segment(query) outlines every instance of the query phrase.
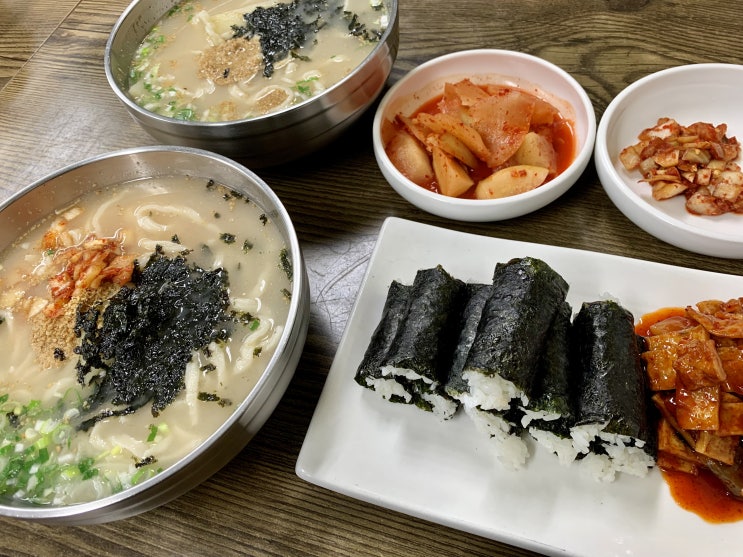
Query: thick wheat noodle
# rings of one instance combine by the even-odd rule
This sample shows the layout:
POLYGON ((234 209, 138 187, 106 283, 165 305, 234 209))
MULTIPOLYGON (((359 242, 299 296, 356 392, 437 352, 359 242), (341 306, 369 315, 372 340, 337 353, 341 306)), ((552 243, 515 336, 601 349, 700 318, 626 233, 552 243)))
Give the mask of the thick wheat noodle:
POLYGON ((170 241, 160 241, 147 238, 144 238, 138 241, 138 247, 149 254, 155 251, 155 249, 159 247, 163 253, 171 256, 180 253, 188 248, 182 244, 170 241))
POLYGON ((212 223, 207 223, 196 210, 189 207, 169 205, 147 204, 139 206, 135 209, 134 214, 140 227, 149 232, 167 231, 168 225, 158 223, 150 216, 145 213, 161 214, 171 216, 179 216, 184 217, 196 224, 203 226, 211 230, 219 231, 218 227, 212 223))
POLYGON ((189 415, 191 419, 191 423, 195 425, 198 421, 198 412, 199 374, 200 372, 198 362, 192 359, 186 366, 184 377, 184 383, 185 397, 189 410, 189 415))
POLYGON ((231 304, 232 308, 239 312, 248 313, 254 315, 261 310, 261 299, 258 297, 243 297, 241 298, 237 298, 231 299, 231 304))
POLYGON ((101 224, 101 219, 110 206, 118 202, 121 197, 122 193, 114 194, 111 199, 105 202, 103 202, 93 215, 90 221, 91 223, 92 233, 99 235, 103 235, 104 228, 101 224))
POLYGON ((227 351, 216 343, 212 341, 208 348, 211 355, 210 358, 210 362, 215 366, 215 370, 209 373, 216 375, 216 383, 222 385, 226 383, 227 379, 228 358, 227 351))
POLYGON ((241 372, 249 368, 257 357, 256 352, 262 353, 264 351, 273 348, 276 344, 283 331, 283 326, 275 326, 273 319, 262 319, 257 329, 249 334, 244 340, 240 348, 238 357, 235 362, 235 373, 241 372))

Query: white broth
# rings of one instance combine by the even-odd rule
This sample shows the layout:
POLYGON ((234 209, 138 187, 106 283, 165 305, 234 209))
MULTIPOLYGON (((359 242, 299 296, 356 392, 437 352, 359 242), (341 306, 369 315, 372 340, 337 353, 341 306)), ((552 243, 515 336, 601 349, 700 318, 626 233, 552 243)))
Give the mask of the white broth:
POLYGON ((0 497, 61 506, 93 500, 118 492, 151 477, 181 459, 217 430, 251 391, 270 360, 284 328, 290 306, 292 270, 284 240, 268 214, 244 196, 205 179, 176 177, 141 180, 90 193, 34 229, 0 255, 0 350, 4 353, 0 384, 0 497), (96 405, 95 392, 103 401, 96 405))
POLYGON ((313 97, 346 77, 370 54, 388 24, 388 12, 382 0, 298 0, 288 3, 271 0, 186 0, 169 11, 144 39, 134 56, 130 72, 129 95, 139 105, 152 112, 177 119, 211 122, 252 118, 287 108, 313 97))

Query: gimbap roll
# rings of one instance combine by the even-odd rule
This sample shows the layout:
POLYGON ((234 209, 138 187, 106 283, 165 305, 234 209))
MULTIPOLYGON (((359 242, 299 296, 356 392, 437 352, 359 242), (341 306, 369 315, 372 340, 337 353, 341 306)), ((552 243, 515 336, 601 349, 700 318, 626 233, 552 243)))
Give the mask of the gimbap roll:
POLYGON ((571 430, 574 445, 582 456, 582 466, 590 468, 591 473, 598 479, 613 480, 617 470, 643 477, 655 463, 654 429, 650 423, 645 373, 640 355, 642 338, 635 334, 633 315, 613 300, 585 302, 573 321, 571 341, 579 376, 576 421, 571 430))
POLYGON ((405 320, 410 300, 411 287, 394 280, 389 287, 383 308, 381 317, 354 377, 355 381, 360 385, 375 391, 380 394, 383 398, 392 402, 413 403, 413 388, 409 381, 403 380, 393 376, 382 376, 381 365, 401 327, 405 320))
POLYGON ((477 428, 492 439, 492 446, 499 461, 508 467, 519 468, 525 464, 529 451, 522 434, 522 408, 528 405, 537 372, 538 364, 550 326, 559 307, 565 300, 568 287, 564 279, 543 261, 532 258, 523 258, 496 265, 488 297, 484 302, 479 323, 461 371, 461 379, 450 379, 450 384, 459 386, 457 396, 477 428))
POLYGON ((439 265, 434 268, 417 271, 412 287, 406 316, 380 366, 382 377, 392 378, 401 383, 413 384, 413 403, 425 410, 433 412, 444 419, 450 418, 458 409, 458 402, 447 394, 444 389, 448 376, 448 366, 457 334, 453 329, 461 306, 460 299, 464 283, 454 278, 439 265))
POLYGON ((528 406, 545 340, 555 315, 561 305, 565 300, 568 288, 566 281, 546 263, 538 259, 527 257, 496 265, 490 297, 486 301, 476 335, 469 351, 462 375, 467 384, 467 392, 462 398, 464 405, 485 410, 508 410, 515 399, 523 407, 528 406))
POLYGON ((468 283, 464 286, 462 298, 462 307, 458 324, 454 326, 458 333, 458 338, 452 354, 448 378, 445 387, 446 392, 451 396, 458 399, 469 390, 467 383, 462 377, 462 373, 468 354, 478 330, 484 306, 488 299, 492 288, 492 284, 474 283, 468 283))
POLYGON ((563 302, 558 311, 548 333, 543 352, 540 359, 535 387, 528 407, 522 409, 523 413, 521 423, 538 443, 557 455, 561 464, 568 465, 574 460, 577 454, 570 436, 570 429, 575 419, 575 367, 571 361, 569 346, 569 334, 571 326, 572 308, 568 302, 563 302))

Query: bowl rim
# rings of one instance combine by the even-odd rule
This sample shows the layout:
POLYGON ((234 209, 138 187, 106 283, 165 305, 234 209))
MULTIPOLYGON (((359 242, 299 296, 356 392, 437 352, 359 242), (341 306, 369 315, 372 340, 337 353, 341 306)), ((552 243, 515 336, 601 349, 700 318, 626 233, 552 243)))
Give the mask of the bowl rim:
MULTIPOLYGON (((612 157, 609 153, 607 144, 612 125, 616 122, 615 117, 628 107, 632 97, 636 95, 649 86, 668 77, 673 77, 679 74, 711 71, 732 71, 738 73, 743 72, 743 65, 728 63, 700 63, 696 64, 685 64, 663 69, 649 74, 631 83, 615 96, 604 111, 598 124, 594 152, 595 165, 602 167, 602 172, 610 183, 601 182, 608 195, 610 191, 638 209, 641 215, 652 218, 661 225, 666 225, 676 233, 682 232, 689 237, 713 240, 724 245, 743 247, 743 240, 736 241, 726 234, 694 226, 679 220, 645 200, 636 195, 618 173, 612 157)), ((688 250, 670 239, 658 237, 663 240, 688 250)), ((644 220, 635 214, 633 218, 626 214, 631 221, 644 220)))
MULTIPOLYGON (((571 74, 555 64, 537 56, 518 51, 490 48, 480 48, 453 52, 433 58, 415 67, 393 84, 380 101, 373 120, 372 130, 374 150, 399 181, 400 185, 426 200, 436 203, 442 203, 453 208, 465 208, 470 209, 476 207, 481 210, 499 208, 508 208, 514 205, 519 205, 533 198, 548 196, 550 192, 564 186, 564 182, 573 171, 582 172, 588 164, 593 153, 597 124, 593 103, 585 90, 571 74), (403 175, 388 158, 382 143, 380 130, 386 107, 393 101, 395 96, 408 80, 441 63, 475 56, 509 57, 520 59, 543 66, 556 74, 569 84, 581 100, 581 104, 573 109, 584 111, 587 122, 586 138, 584 144, 578 149, 572 162, 562 173, 546 184, 530 191, 498 199, 482 200, 451 197, 422 188, 403 175)), ((484 71, 481 75, 489 73, 484 71)))
MULTIPOLYGON (((74 504, 54 506, 39 506, 23 503, 15 505, 0 501, 0 516, 49 522, 65 521, 80 516, 85 518, 73 523, 86 524, 123 518, 149 510, 155 506, 164 504, 205 480, 207 476, 180 489, 174 477, 194 462, 199 463, 201 455, 211 449, 223 435, 234 428, 244 428, 246 424, 241 424, 247 408, 266 392, 282 382, 282 377, 295 372, 287 366, 278 366, 283 358, 288 355, 287 348, 296 349, 298 341, 303 344, 305 331, 300 330, 297 338, 294 328, 304 329, 308 326, 309 284, 296 231, 288 212, 278 196, 268 184, 250 169, 223 155, 199 148, 173 145, 155 145, 128 148, 100 154, 69 164, 31 183, 0 203, 0 212, 5 211, 25 195, 51 181, 88 165, 104 163, 108 160, 150 153, 171 152, 212 159, 242 175, 257 186, 272 205, 270 209, 282 223, 286 231, 285 240, 293 262, 292 292, 298 294, 291 297, 286 323, 294 326, 285 326, 275 349, 263 372, 246 396, 234 409, 218 428, 182 457, 154 476, 124 490, 95 500, 74 504), (121 516, 96 520, 91 514, 109 507, 121 516), (122 511, 120 507, 126 500, 140 498, 136 511, 122 511), (163 493, 152 492, 161 484, 167 485, 163 493)), ((259 399, 261 406, 255 409, 257 414, 267 402, 259 399)), ((100 187, 115 187, 115 182, 100 187)), ((200 462, 200 469, 205 469, 205 464, 200 462)))
MULTIPOLYGON (((253 117, 212 122, 201 121, 183 120, 161 115, 146 109, 133 101, 118 82, 113 73, 112 64, 114 42, 118 36, 129 16, 140 4, 144 4, 146 0, 132 0, 117 20, 112 29, 107 40, 103 57, 105 75, 110 87, 118 98, 127 108, 130 112, 138 114, 162 125, 173 125, 184 128, 207 131, 251 122, 260 123, 286 114, 302 113, 308 105, 321 105, 319 112, 328 111, 327 107, 323 106, 322 99, 332 96, 348 82, 353 80, 362 67, 370 60, 378 55, 381 50, 385 48, 391 35, 397 33, 399 17, 399 0, 383 0, 389 3, 390 10, 388 24, 375 46, 367 55, 351 72, 319 94, 277 111, 253 117)), ((174 5, 184 0, 173 0, 174 5)), ((311 119, 311 114, 302 119, 311 119)), ((166 14, 167 10, 159 17, 161 18, 166 14)))

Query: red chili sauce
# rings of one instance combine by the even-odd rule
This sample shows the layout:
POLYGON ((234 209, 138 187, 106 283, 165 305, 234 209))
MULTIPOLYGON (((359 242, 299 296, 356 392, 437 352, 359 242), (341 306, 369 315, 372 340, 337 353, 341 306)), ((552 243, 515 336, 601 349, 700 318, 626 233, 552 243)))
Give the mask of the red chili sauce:
MULTIPOLYGON (((662 475, 670 490, 671 495, 678 505, 687 511, 695 513, 706 521, 712 523, 725 523, 743 520, 743 502, 732 497, 720 480, 707 470, 701 470, 698 475, 669 470, 661 469, 662 475)), ((636 333, 642 336, 648 336, 650 327, 654 324, 671 317, 680 317, 685 315, 684 308, 664 308, 642 316, 635 328, 636 333)))

